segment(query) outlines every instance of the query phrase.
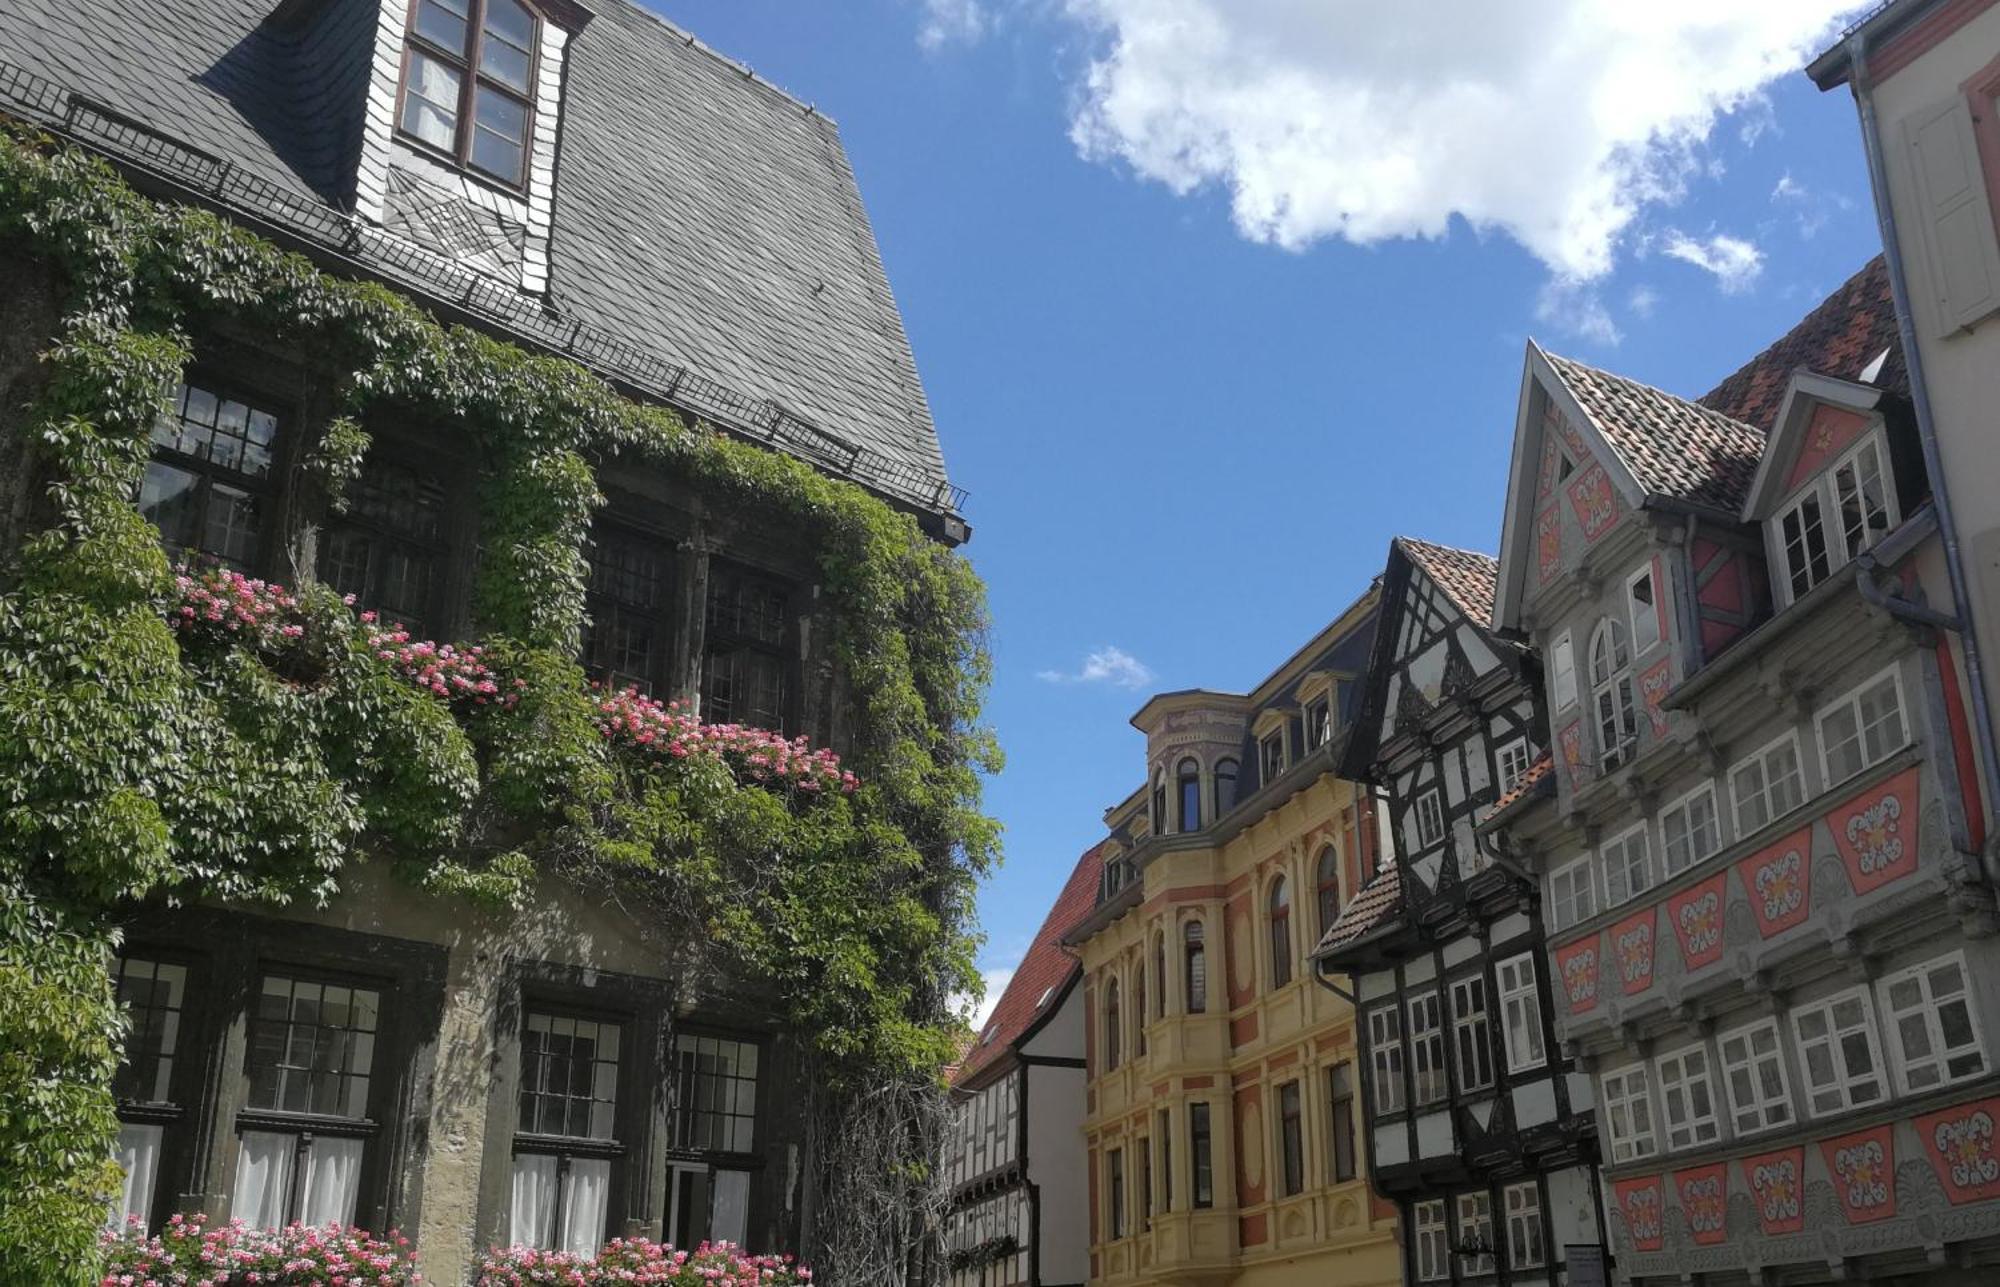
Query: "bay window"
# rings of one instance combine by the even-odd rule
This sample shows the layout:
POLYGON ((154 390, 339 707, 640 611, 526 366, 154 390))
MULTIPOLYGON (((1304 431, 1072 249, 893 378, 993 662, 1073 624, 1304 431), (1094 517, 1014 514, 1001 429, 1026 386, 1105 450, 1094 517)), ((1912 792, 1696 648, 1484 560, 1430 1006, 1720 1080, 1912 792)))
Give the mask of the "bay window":
POLYGON ((533 115, 534 80, 540 23, 532 10, 517 0, 417 0, 412 11, 398 122, 402 134, 512 188, 524 186, 533 115))
POLYGON ((1185 1009, 1188 1014, 1200 1014, 1206 1011, 1206 967, 1203 923, 1197 920, 1188 922, 1183 926, 1185 1009))
POLYGON ((1199 763, 1191 757, 1180 760, 1176 768, 1176 782, 1179 801, 1179 831, 1192 832, 1200 830, 1202 823, 1202 796, 1199 763))

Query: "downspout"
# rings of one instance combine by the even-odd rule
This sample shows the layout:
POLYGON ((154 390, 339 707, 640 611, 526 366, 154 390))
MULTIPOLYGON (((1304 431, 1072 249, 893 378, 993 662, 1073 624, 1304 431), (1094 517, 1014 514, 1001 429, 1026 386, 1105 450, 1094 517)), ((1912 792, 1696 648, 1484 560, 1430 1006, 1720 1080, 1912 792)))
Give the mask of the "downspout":
MULTIPOLYGON (((1897 314, 1898 334, 1909 378, 1922 452, 1939 521, 1949 583, 1956 604, 1969 609, 1970 603, 1956 526, 1942 464, 1921 352, 1918 346, 1908 286, 1893 213, 1874 102, 1867 87, 1866 36, 1858 30, 1847 40, 1850 88, 1857 104, 1866 163, 1897 314)), ((2000 806, 2000 758, 1977 640, 1972 629, 1958 629, 1974 715, 1973 723, 1979 750, 1980 773, 1989 811, 2000 806)), ((1989 885, 2000 884, 2000 858, 1990 837, 1980 861, 1989 885)), ((1870 593, 1872 568, 1864 564, 1860 581, 1864 597, 1870 593)))

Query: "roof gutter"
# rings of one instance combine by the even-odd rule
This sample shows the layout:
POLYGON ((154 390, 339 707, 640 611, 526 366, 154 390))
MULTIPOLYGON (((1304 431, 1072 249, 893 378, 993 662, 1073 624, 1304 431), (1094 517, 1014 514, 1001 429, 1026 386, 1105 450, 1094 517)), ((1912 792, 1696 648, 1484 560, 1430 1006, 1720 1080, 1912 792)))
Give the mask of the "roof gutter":
MULTIPOLYGON (((1907 278, 1896 227, 1879 135, 1879 124, 1867 74, 1869 23, 1852 32, 1845 43, 1851 91, 1859 111, 1863 148, 1897 314, 1898 334, 1910 380, 1913 404, 1925 466, 1929 476, 1954 604, 1963 608, 1970 603, 1962 555, 1941 456, 1925 368, 1916 333, 1907 278)), ((1990 806, 2000 802, 2000 760, 1982 661, 1974 630, 1957 629, 1966 668, 1983 792, 1990 806)), ((2000 858, 1990 837, 1980 859, 1989 883, 2000 883, 2000 858)), ((1873 565, 1864 563, 1859 573, 1866 597, 1873 565)))

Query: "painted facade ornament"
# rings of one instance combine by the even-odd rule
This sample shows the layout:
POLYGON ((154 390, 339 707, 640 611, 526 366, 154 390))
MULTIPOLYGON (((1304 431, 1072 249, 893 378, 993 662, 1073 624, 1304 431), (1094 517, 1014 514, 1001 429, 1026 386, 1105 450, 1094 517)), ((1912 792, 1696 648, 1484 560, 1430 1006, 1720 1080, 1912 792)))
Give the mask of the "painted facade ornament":
POLYGON ((1563 459, 1557 436, 1545 430, 1543 434, 1536 493, 1538 503, 1554 498, 1563 459))
POLYGON ((1582 746, 1582 725, 1580 719, 1571 722, 1557 734, 1562 762, 1566 776, 1573 788, 1582 780, 1584 769, 1584 758, 1582 746))
POLYGON ((1830 812, 1826 818, 1856 894, 1865 894, 1915 872, 1917 864, 1919 768, 1913 767, 1869 788, 1830 812))
POLYGON ((1615 961, 1624 995, 1632 995, 1645 991, 1652 984, 1656 933, 1655 909, 1649 908, 1614 925, 1610 931, 1615 961))
POLYGON ((1571 1014, 1583 1013, 1595 1008, 1598 1000, 1598 937, 1592 936, 1558 949, 1554 952, 1555 972, 1565 989, 1571 1014))
POLYGON ((1792 467, 1788 473, 1784 491, 1788 493, 1820 473, 1842 452, 1861 436, 1871 423, 1868 417, 1843 408, 1821 405, 1815 409, 1792 467))
POLYGON ((1554 504, 1550 504, 1539 513, 1536 520, 1536 560, 1538 583, 1545 585, 1555 580, 1561 569, 1561 551, 1560 512, 1554 504))
POLYGON ((2000 1150, 1996 1150, 1996 1123, 2000 1123, 2000 1098, 1988 1098, 1916 1118, 1914 1124, 1929 1162, 1954 1205, 2000 1197, 2000 1150))
POLYGON ((1755 917, 1762 937, 1768 939, 1802 924, 1809 912, 1811 869, 1811 829, 1809 825, 1737 863, 1736 870, 1755 917))
POLYGON ((1679 944, 1686 969, 1691 973, 1715 964, 1721 959, 1724 949, 1724 912, 1727 895, 1725 873, 1719 872, 1710 878, 1671 897, 1664 904, 1665 914, 1679 944))
POLYGON ((1668 730, 1668 718, 1663 703, 1673 684, 1673 659, 1670 653, 1640 674, 1638 680, 1641 699, 1655 739, 1664 739, 1668 730))
POLYGON ((1849 1223, 1866 1223, 1894 1217, 1896 1209, 1894 1170, 1894 1126, 1886 1125, 1821 1142, 1820 1146, 1838 1200, 1849 1223))
POLYGON ((1726 1164, 1716 1164, 1675 1173, 1673 1180, 1680 1207, 1692 1241, 1698 1245, 1718 1245, 1727 1238, 1727 1200, 1728 1192, 1726 1164))
POLYGON ((1553 418, 1573 462, 1581 466, 1586 462, 1592 462, 1594 458, 1582 435, 1569 419, 1551 406, 1548 410, 1548 415, 1553 418))
POLYGON ((1586 541, 1593 542, 1610 530, 1619 517, 1619 507, 1607 472, 1601 464, 1592 463, 1591 467, 1570 481, 1566 490, 1572 508, 1586 541))
POLYGON ((1628 1235, 1635 1250, 1642 1252, 1662 1251, 1664 1244, 1664 1218, 1662 1189, 1660 1176, 1614 1181, 1613 1187, 1618 1206, 1624 1218, 1628 1235))
POLYGON ((1761 1232, 1766 1236, 1779 1236, 1799 1233, 1803 1228, 1803 1147, 1793 1147, 1769 1153, 1742 1158, 1739 1163, 1744 1179, 1752 1194, 1761 1232))

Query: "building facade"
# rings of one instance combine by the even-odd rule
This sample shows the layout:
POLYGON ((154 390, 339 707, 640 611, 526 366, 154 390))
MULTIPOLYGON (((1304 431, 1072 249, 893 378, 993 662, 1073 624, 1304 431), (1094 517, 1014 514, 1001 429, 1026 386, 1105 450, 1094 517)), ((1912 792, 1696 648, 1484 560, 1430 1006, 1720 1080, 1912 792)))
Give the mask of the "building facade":
POLYGON ((1093 1283, 1396 1283, 1400 1279, 1393 1209, 1367 1189, 1352 1006, 1308 977, 1311 947, 1373 870, 1381 839, 1370 797, 1339 776, 1339 756, 1349 734, 1373 632, 1376 600, 1371 590, 1247 696, 1192 690, 1153 697, 1133 719, 1147 742, 1146 785, 1109 812, 1098 903, 1065 933, 1082 960, 1089 1069, 1084 1134, 1088 1157, 1090 1278, 1093 1283))
POLYGON ((1491 852, 1492 839, 1478 827, 1495 809, 1528 798, 1548 771, 1548 730, 1538 702, 1536 670, 1523 648, 1491 630, 1496 564, 1489 556, 1397 537, 1383 575, 1378 627, 1355 728, 1345 748, 1343 775, 1379 791, 1396 856, 1325 933, 1314 957, 1330 988, 1350 995, 1356 1007, 1370 1176, 1377 1193, 1397 1203, 1406 1283, 1549 1284, 1602 1262, 1605 1234, 1589 1083, 1556 1040, 1538 887, 1530 874, 1491 852))
POLYGON ((1529 348, 1508 487, 1494 622, 1540 651, 1553 744, 1552 794, 1509 811, 1492 830, 1515 860, 1539 875, 1560 1041, 1592 1080, 1618 1281, 1987 1282, 2000 1249, 2000 1167, 1990 1142, 1996 1090, 1994 897, 1979 860, 1984 834, 1958 629, 1929 480, 1917 438, 1883 265, 1879 259, 1708 396, 1690 401, 1529 348))
POLYGON ((1085 1029, 1081 963, 1061 943, 1062 932, 1093 905, 1103 877, 1101 845, 1083 854, 952 1079, 955 1119, 945 1166, 951 1198, 942 1241, 944 1287, 1081 1287, 1088 1270, 1088 1183, 1083 1131, 1085 1092, 1085 1029))
MULTIPOLYGON (((52 5, 30 1, 0 25, 0 111, 102 152, 143 193, 220 210, 339 274, 382 280, 445 318, 537 351, 573 356, 638 400, 661 403, 860 484, 948 543, 968 535, 838 133, 830 122, 627 0, 513 0, 52 5)), ((480 1249, 521 1243, 587 1253, 620 1234, 795 1252, 810 1241, 813 1165, 801 1111, 800 1049, 757 984, 683 975, 655 925, 603 892, 551 878, 514 914, 397 884, 383 863, 355 863, 329 905, 149 907, 128 924, 115 978, 133 1030, 117 1085, 125 1185, 115 1213, 158 1226, 177 1211, 268 1226, 333 1220, 411 1236, 433 1280, 455 1282, 480 1249)), ((289 583, 318 578, 422 639, 465 638, 482 543, 475 496, 492 464, 462 427, 370 405, 371 446, 344 512, 308 483, 300 462, 334 415, 340 371, 267 335, 203 321, 191 335, 195 357, 160 420, 138 504, 173 556, 289 583)), ((597 680, 686 701, 704 716, 842 746, 847 692, 830 646, 810 536, 769 513, 706 504, 666 464, 631 456, 593 461, 604 502, 591 526, 584 667, 597 680)), ((8 444, 55 319, 51 275, 0 247, 6 279, 0 435, 8 444)), ((15 524, 31 473, 10 459, 2 512, 15 524)))

